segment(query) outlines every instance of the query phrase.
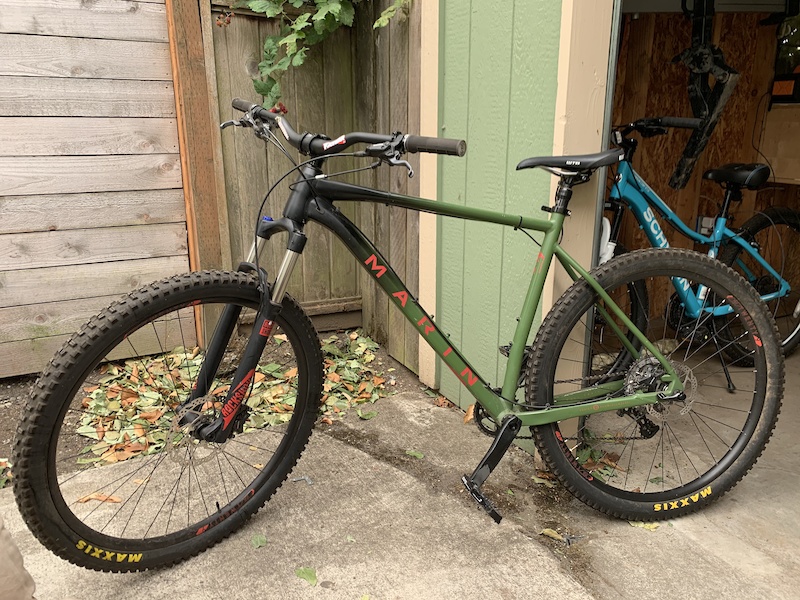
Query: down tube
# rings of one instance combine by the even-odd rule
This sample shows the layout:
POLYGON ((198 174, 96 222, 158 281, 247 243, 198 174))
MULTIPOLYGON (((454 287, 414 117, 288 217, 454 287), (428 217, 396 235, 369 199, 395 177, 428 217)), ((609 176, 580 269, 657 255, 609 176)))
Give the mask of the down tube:
POLYGON ((451 343, 405 286, 386 260, 364 234, 348 219, 324 199, 316 198, 311 204, 308 214, 309 219, 317 222, 329 229, 344 243, 359 262, 375 280, 409 321, 413 324, 422 337, 453 372, 467 389, 492 417, 499 420, 511 412, 509 404, 492 391, 485 381, 451 343))

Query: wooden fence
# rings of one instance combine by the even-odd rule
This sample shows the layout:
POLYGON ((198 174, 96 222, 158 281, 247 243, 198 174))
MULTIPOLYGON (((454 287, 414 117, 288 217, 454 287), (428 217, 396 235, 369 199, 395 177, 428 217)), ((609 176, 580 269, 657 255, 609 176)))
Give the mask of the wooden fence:
MULTIPOLYGON (((378 0, 360 5, 355 29, 342 28, 320 46, 312 49, 302 67, 286 75, 281 82, 287 117, 297 129, 324 133, 333 137, 350 131, 417 132, 419 125, 419 11, 413 8, 407 18, 394 19, 389 27, 374 31, 371 25, 390 0, 378 0)), ((386 344, 390 354, 414 370, 418 367, 418 335, 341 244, 327 232, 310 223, 308 230, 310 240, 288 288, 312 314, 345 312, 360 318, 366 329, 380 342, 386 344)), ((251 245, 259 206, 267 189, 292 165, 276 148, 267 147, 248 131, 229 129, 222 133, 222 143, 231 254, 234 264, 246 255, 251 245)), ((205 31, 213 31, 213 52, 220 121, 236 116, 229 103, 235 96, 257 101, 252 85, 265 36, 277 32, 275 22, 239 11, 227 27, 214 27, 217 11, 229 4, 212 2, 213 16, 204 23, 205 31)), ((342 202, 337 205, 371 237, 413 292, 417 293, 418 267, 418 214, 365 203, 342 202)), ((412 194, 419 192, 415 180, 409 180, 404 169, 382 169, 345 176, 344 180, 412 194)), ((290 178, 280 184, 265 206, 264 214, 278 217, 288 193, 290 178)), ((283 255, 282 238, 262 255, 267 269, 273 274, 283 255)), ((343 158, 328 160, 328 171, 350 169, 366 163, 343 158)), ((299 154, 288 148, 297 161, 299 154)))
MULTIPOLYGON (((237 95, 255 100, 252 84, 264 37, 276 24, 255 16, 237 15, 230 27, 215 28, 214 2, 183 0, 0 0, 0 46, 5 50, 0 70, 0 129, 5 143, 0 147, 0 356, 0 377, 39 371, 68 335, 110 300, 152 279, 193 268, 234 267, 247 252, 263 194, 289 164, 247 132, 227 130, 221 136, 211 124, 231 117, 230 100, 237 95)), ((290 119, 300 128, 336 135, 353 130, 417 132, 419 120, 419 10, 376 32, 371 24, 391 0, 376 0, 361 7, 356 29, 343 29, 310 54, 304 67, 282 81, 290 119)), ((416 370, 418 335, 330 233, 311 230, 311 241, 290 288, 312 314, 343 313, 355 315, 392 355, 416 370)), ((342 202, 342 210, 360 224, 415 293, 418 279, 418 215, 381 206, 342 202)), ((418 188, 402 169, 382 169, 351 176, 348 180, 414 194, 418 188)), ((265 211, 276 216, 289 188, 283 183, 265 211)), ((267 268, 274 273, 282 248, 264 255, 267 268)), ((332 165, 351 169, 355 163, 345 159, 332 165)))
POLYGON ((112 299, 152 279, 188 270, 186 223, 168 31, 164 0, 105 0, 94 2, 71 0, 0 0, 0 46, 4 49, 0 73, 0 231, 0 377, 40 370, 69 334, 112 299))

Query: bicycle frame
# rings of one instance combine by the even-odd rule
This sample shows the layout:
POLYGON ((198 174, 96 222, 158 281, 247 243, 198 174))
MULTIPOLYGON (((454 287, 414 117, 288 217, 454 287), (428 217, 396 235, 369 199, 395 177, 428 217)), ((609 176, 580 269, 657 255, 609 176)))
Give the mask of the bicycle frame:
MULTIPOLYGON (((709 246, 708 255, 716 259, 721 242, 726 240, 737 244, 770 274, 780 286, 777 291, 763 295, 762 300, 768 301, 784 296, 790 291, 790 285, 758 252, 753 246, 726 226, 726 218, 717 217, 710 236, 705 236, 688 227, 647 184, 635 171, 629 161, 623 159, 618 166, 618 179, 612 187, 609 197, 612 201, 622 202, 629 208, 653 247, 668 248, 669 244, 657 217, 656 212, 683 235, 695 242, 709 246)), ((694 306, 692 295, 699 298, 700 294, 694 294, 676 285, 676 291, 691 310, 694 306)))
MULTIPOLYGON (((507 415, 514 414, 524 426, 535 426, 594 413, 654 403, 665 393, 680 391, 682 386, 672 367, 659 351, 633 324, 596 281, 558 243, 565 216, 554 211, 548 220, 487 210, 414 197, 323 179, 313 183, 316 197, 308 203, 307 218, 324 226, 340 239, 442 360, 493 419, 500 423, 507 415), (419 304, 386 260, 364 234, 331 203, 337 200, 378 202, 407 209, 537 231, 545 234, 521 311, 511 347, 502 388, 492 389, 436 324, 433 319, 419 304), (664 379, 670 383, 668 392, 643 392, 630 396, 586 402, 622 388, 620 381, 557 396, 551 408, 525 411, 514 399, 524 359, 524 351, 545 281, 554 255, 574 280, 583 277, 600 296, 608 309, 641 341, 643 347, 661 361, 667 372, 664 379)), ((617 334, 632 354, 638 357, 639 353, 618 329, 617 334)))

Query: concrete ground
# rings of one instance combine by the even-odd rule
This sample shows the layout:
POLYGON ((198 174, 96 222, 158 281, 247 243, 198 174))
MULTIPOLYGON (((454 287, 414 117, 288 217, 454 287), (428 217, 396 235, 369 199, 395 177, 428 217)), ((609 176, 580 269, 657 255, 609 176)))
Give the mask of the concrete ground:
POLYGON ((565 491, 533 483, 536 466, 531 456, 513 448, 484 487, 499 503, 505 520, 497 526, 462 491, 459 476, 472 470, 490 444, 458 410, 436 407, 422 391, 406 391, 378 402, 376 418, 362 422, 353 414, 342 422, 319 427, 291 478, 309 478, 287 482, 274 498, 242 531, 196 558, 165 571, 119 575, 91 572, 71 565, 50 554, 29 534, 17 512, 10 489, 0 491, 0 510, 36 582, 38 600, 117 598, 215 598, 434 599, 455 598, 508 599, 545 597, 648 599, 683 598, 800 598, 800 520, 795 509, 800 499, 800 478, 797 474, 794 438, 800 431, 800 354, 787 360, 787 393, 777 429, 765 453, 751 473, 730 493, 705 511, 648 530, 605 517, 571 498, 565 491), (314 588, 294 574, 299 567, 314 567, 319 582, 314 588), (570 546, 539 534, 546 527, 577 538, 570 546), (255 550, 250 540, 261 533, 268 544, 255 550), (408 449, 424 453, 421 459, 406 455, 408 449))

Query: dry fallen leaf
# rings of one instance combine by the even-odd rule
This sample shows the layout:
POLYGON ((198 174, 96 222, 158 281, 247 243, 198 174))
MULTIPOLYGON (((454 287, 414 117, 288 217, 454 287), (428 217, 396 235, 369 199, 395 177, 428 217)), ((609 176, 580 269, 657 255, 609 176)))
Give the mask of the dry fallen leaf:
POLYGON ((450 408, 455 405, 449 401, 445 396, 440 395, 434 399, 434 405, 443 408, 450 408))
POLYGON ((558 541, 563 542, 565 538, 555 530, 548 528, 544 528, 540 533, 540 534, 558 541))
POLYGON ((633 521, 629 521, 629 524, 634 527, 637 527, 645 529, 649 531, 654 531, 660 527, 658 523, 651 522, 633 521))
POLYGON ((152 423, 154 423, 160 419, 164 412, 160 410, 155 410, 153 411, 144 412, 139 414, 139 418, 144 419, 152 423))
POLYGON ((465 414, 464 419, 464 424, 468 423, 474 419, 474 404, 473 404, 468 407, 468 408, 465 414))
POLYGON ((78 499, 78 502, 83 503, 88 502, 92 500, 96 500, 101 502, 116 503, 121 503, 122 499, 118 497, 110 495, 103 494, 99 492, 96 492, 78 499))

